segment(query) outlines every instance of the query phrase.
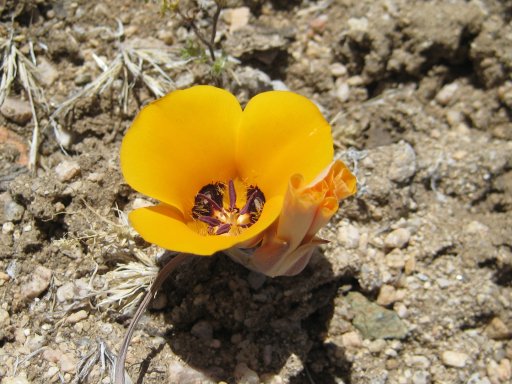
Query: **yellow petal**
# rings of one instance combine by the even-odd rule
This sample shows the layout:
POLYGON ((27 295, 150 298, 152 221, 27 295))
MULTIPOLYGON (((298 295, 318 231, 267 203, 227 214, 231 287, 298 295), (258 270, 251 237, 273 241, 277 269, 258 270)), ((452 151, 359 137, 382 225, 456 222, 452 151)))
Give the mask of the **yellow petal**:
POLYGON ((130 213, 129 218, 134 229, 147 241, 173 251, 190 253, 198 255, 211 255, 219 251, 225 250, 238 245, 246 243, 262 235, 262 232, 274 222, 280 211, 282 204, 282 197, 276 197, 267 201, 260 217, 256 223, 237 236, 225 235, 202 235, 188 226, 180 211, 173 207, 161 204, 157 206, 138 209, 130 213))
POLYGON ((272 91, 259 94, 251 99, 244 110, 238 138, 237 161, 240 176, 249 182, 258 185, 267 198, 279 194, 284 196, 290 177, 294 174, 302 174, 307 184, 311 181, 333 160, 333 146, 330 127, 316 106, 306 98, 291 92, 272 91))
POLYGON ((185 90, 175 91, 145 107, 138 115, 124 138, 121 148, 121 168, 127 183, 139 192, 180 208, 183 212, 188 214, 192 207, 194 197, 203 186, 212 182, 229 180, 236 176, 235 156, 236 136, 242 113, 241 107, 235 97, 227 91, 209 86, 197 86, 185 90))

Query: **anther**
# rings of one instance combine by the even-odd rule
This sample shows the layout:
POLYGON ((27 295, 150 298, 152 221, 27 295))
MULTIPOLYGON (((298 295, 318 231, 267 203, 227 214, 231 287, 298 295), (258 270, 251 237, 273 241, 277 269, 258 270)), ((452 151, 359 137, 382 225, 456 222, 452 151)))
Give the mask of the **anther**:
POLYGON ((219 225, 215 233, 216 235, 220 235, 229 232, 231 228, 231 224, 227 223, 219 225))
POLYGON ((236 193, 233 180, 229 180, 228 184, 229 196, 229 202, 230 210, 232 210, 235 208, 236 204, 236 193))
POLYGON ((211 226, 217 226, 221 224, 221 221, 218 219, 213 217, 205 216, 199 216, 197 219, 211 226))
POLYGON ((219 211, 222 211, 222 208, 212 199, 208 196, 204 194, 200 193, 197 196, 208 201, 212 206, 215 209, 219 211))

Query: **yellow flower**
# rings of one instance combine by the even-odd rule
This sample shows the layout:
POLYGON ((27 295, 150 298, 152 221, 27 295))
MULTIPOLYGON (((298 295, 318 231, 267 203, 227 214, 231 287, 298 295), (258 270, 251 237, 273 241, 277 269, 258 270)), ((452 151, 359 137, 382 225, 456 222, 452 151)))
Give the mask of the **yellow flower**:
POLYGON ((219 251, 225 251, 234 259, 252 269, 271 276, 296 274, 306 266, 312 251, 320 241, 314 234, 332 217, 338 207, 338 201, 356 192, 356 179, 341 161, 333 161, 333 146, 330 127, 314 104, 307 99, 291 92, 274 91, 262 93, 251 99, 244 110, 232 94, 224 90, 209 86, 196 86, 185 90, 175 91, 145 107, 138 115, 124 138, 121 148, 121 168, 127 183, 136 190, 162 202, 156 206, 137 209, 129 215, 131 223, 144 239, 169 250, 200 255, 211 255, 219 251))

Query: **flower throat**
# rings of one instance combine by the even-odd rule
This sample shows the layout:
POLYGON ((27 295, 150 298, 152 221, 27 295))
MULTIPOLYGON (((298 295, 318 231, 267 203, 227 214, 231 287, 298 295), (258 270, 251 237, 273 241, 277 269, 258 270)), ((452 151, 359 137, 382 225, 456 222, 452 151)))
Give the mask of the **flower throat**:
POLYGON ((192 215, 196 220, 207 225, 207 233, 210 235, 221 235, 226 234, 235 235, 239 234, 245 229, 256 223, 260 216, 265 202, 265 197, 261 190, 256 186, 246 186, 242 183, 237 183, 237 187, 232 179, 227 184, 220 182, 212 184, 208 184, 201 188, 195 197, 192 215), (239 193, 245 190, 245 194, 239 193))

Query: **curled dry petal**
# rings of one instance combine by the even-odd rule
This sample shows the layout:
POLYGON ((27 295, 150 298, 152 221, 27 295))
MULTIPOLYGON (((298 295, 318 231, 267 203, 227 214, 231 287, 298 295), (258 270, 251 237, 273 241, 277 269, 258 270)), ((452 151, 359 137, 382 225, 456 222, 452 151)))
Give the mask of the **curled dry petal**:
POLYGON ((252 269, 270 276, 289 275, 294 275, 301 272, 308 263, 316 246, 324 242, 315 236, 318 230, 324 226, 336 212, 340 201, 356 192, 356 178, 341 161, 336 161, 331 164, 310 184, 306 185, 302 176, 298 174, 292 176, 285 197, 282 210, 278 220, 265 231, 261 245, 253 250, 244 252, 236 249, 228 252, 232 258, 252 269))

